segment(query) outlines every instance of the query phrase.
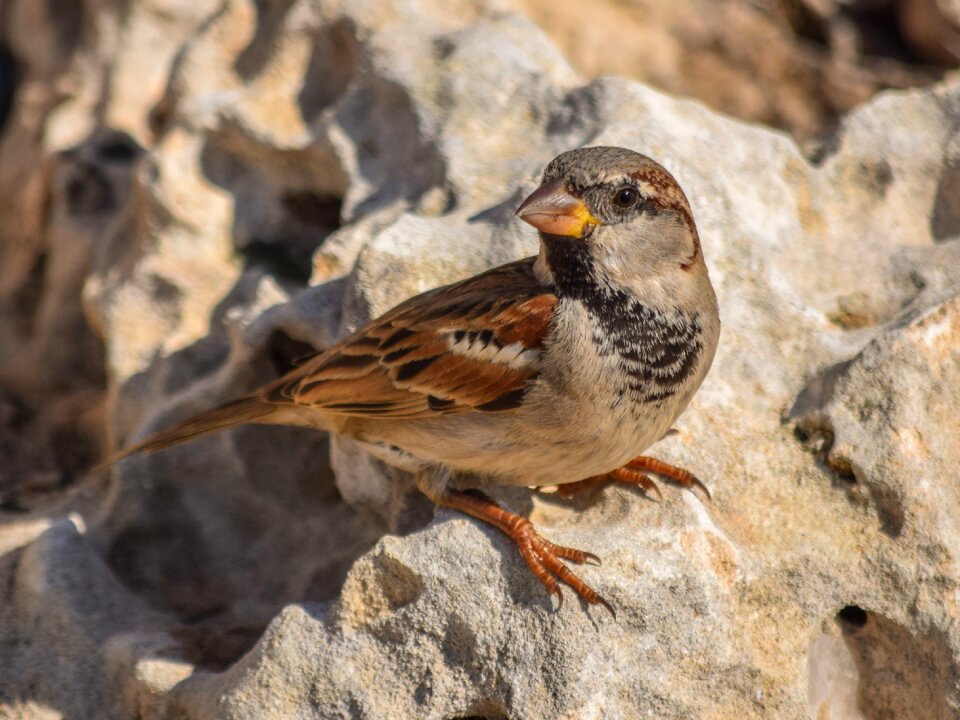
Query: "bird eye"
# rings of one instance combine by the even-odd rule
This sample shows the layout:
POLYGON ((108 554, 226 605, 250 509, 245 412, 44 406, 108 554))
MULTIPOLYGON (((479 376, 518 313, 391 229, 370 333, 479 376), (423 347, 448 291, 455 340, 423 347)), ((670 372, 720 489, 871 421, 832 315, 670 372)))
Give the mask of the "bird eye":
POLYGON ((613 199, 614 204, 620 209, 628 209, 634 207, 637 203, 639 199, 639 194, 636 189, 629 187, 624 187, 617 190, 613 199))

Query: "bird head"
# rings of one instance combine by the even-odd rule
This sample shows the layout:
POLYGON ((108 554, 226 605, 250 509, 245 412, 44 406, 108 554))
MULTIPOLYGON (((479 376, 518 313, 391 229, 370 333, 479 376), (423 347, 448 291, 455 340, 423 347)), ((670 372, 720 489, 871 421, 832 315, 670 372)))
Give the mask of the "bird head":
POLYGON ((589 258, 592 264, 608 275, 629 276, 685 271, 702 264, 698 234, 687 198, 671 174, 659 164, 644 155, 619 147, 590 147, 562 153, 548 164, 544 172, 541 186, 522 203, 515 213, 523 220, 538 229, 550 264, 551 246, 589 258))

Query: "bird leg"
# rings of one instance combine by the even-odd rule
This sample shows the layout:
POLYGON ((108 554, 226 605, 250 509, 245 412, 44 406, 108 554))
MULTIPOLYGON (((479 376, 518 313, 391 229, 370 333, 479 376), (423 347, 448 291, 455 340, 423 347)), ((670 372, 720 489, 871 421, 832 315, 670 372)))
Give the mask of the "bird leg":
POLYGON ((646 494, 651 495, 656 494, 658 500, 662 498, 659 489, 651 478, 646 474, 634 471, 627 466, 612 471, 575 482, 560 484, 555 493, 565 498, 571 498, 589 489, 600 489, 613 482, 636 485, 642 488, 646 494))
POLYGON ((615 618, 615 613, 611 605, 580 578, 568 569, 561 559, 580 564, 585 562, 600 563, 599 558, 591 553, 551 543, 540 535, 529 520, 503 509, 489 497, 477 491, 462 491, 448 490, 432 499, 440 505, 458 510, 497 527, 514 541, 521 555, 534 574, 546 587, 549 593, 556 595, 561 606, 563 601, 560 583, 568 584, 586 603, 603 605, 615 618))
POLYGON ((656 495, 656 499, 662 500, 662 493, 647 473, 648 472, 664 477, 685 488, 699 488, 711 500, 710 492, 698 478, 686 470, 647 456, 638 456, 622 467, 606 473, 575 482, 559 485, 557 493, 563 497, 569 498, 589 488, 603 487, 612 482, 617 482, 639 486, 648 495, 656 495))

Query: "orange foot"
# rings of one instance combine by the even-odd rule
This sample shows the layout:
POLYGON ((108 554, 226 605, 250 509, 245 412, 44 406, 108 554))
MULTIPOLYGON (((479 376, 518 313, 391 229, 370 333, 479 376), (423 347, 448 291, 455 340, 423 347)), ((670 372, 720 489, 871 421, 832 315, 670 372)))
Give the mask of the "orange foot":
POLYGON ((648 456, 638 456, 622 467, 601 475, 594 476, 580 481, 560 485, 557 492, 563 497, 569 498, 589 488, 601 488, 612 482, 618 482, 639 486, 649 495, 656 495, 658 500, 662 500, 662 494, 653 480, 645 473, 650 472, 668 479, 682 487, 691 488, 698 488, 711 500, 711 495, 708 489, 696 476, 685 470, 648 456))
POLYGON ((600 565, 599 558, 591 553, 551 543, 539 534, 529 520, 503 509, 487 496, 477 491, 456 491, 450 490, 441 496, 433 498, 438 504, 458 510, 496 526, 515 542, 521 555, 529 567, 550 593, 556 595, 561 607, 563 600, 560 582, 570 586, 587 604, 599 604, 608 610, 615 619, 616 615, 611 605, 565 565, 561 559, 580 564, 587 562, 600 565))

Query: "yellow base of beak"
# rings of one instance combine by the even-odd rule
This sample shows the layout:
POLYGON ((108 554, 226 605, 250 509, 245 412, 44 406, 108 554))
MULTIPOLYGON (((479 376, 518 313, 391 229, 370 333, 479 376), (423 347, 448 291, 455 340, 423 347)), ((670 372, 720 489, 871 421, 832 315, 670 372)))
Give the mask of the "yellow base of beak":
POLYGON ((546 234, 582 238, 587 235, 591 227, 602 224, 588 209, 584 202, 570 193, 559 180, 541 186, 522 203, 516 213, 524 221, 546 234))

